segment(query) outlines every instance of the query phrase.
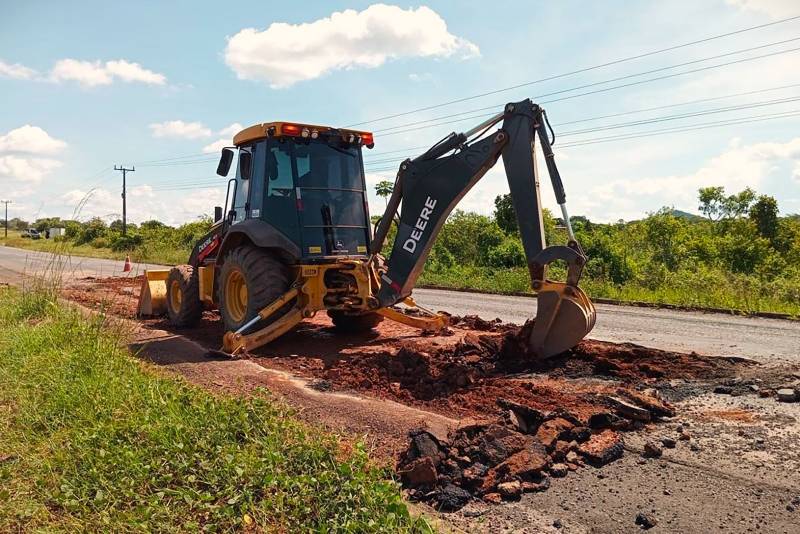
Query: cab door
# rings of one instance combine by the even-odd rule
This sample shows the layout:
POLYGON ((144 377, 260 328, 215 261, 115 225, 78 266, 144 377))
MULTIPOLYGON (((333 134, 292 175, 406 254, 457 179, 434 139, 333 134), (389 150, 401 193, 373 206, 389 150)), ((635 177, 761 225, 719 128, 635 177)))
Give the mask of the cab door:
POLYGON ((298 221, 298 202, 295 190, 292 156, 292 142, 278 139, 270 139, 265 145, 264 170, 266 194, 263 199, 263 212, 260 217, 279 230, 300 247, 300 233, 298 221))

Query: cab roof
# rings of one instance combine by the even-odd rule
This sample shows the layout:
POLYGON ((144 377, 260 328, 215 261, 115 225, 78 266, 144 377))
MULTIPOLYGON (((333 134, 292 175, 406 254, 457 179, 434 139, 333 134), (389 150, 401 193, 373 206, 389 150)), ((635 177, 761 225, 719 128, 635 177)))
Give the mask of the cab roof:
POLYGON ((233 139, 233 145, 240 146, 252 141, 268 137, 289 137, 315 138, 322 134, 337 134, 352 142, 357 141, 371 149, 373 144, 373 136, 371 132, 299 123, 278 121, 257 124, 246 128, 235 135, 233 139))

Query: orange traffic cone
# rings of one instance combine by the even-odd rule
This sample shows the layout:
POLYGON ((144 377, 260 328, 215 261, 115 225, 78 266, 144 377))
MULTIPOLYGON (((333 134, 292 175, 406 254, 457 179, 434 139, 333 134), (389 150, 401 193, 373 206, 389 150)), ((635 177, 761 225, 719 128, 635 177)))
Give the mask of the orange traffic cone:
POLYGON ((131 262, 129 253, 128 255, 127 253, 123 269, 123 272, 130 272, 132 268, 131 262))

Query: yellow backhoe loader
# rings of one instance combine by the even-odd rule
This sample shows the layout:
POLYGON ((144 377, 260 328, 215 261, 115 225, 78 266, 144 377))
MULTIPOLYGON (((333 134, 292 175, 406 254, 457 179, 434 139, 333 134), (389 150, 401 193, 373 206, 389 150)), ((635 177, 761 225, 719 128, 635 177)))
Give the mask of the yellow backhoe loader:
POLYGON ((222 343, 224 351, 235 356, 270 342, 318 312, 326 311, 339 331, 370 330, 385 318, 435 333, 447 325, 447 315, 422 309, 412 300, 412 291, 442 225, 457 203, 502 156, 532 283, 537 295, 537 314, 528 346, 533 357, 546 358, 574 347, 595 324, 595 308, 578 284, 586 258, 571 229, 563 185, 554 159, 544 110, 529 100, 507 104, 502 112, 464 133, 451 133, 420 156, 401 162, 386 210, 373 230, 369 217, 362 149, 375 146, 370 132, 286 122, 259 123, 236 134, 232 147, 223 149, 216 173, 227 177, 235 155, 237 160, 235 177, 229 179, 224 209, 216 207, 213 229, 196 244, 186 265, 179 265, 168 271, 146 271, 139 306, 140 315, 167 314, 173 326, 188 326, 198 321, 204 309, 217 307, 227 330, 222 343), (569 237, 567 245, 546 246, 534 149, 538 138, 569 237), (547 267, 558 259, 567 264, 566 281, 548 280, 547 267), (392 223, 398 227, 387 259, 381 254, 392 223), (422 313, 405 314, 402 305, 414 307, 422 313))

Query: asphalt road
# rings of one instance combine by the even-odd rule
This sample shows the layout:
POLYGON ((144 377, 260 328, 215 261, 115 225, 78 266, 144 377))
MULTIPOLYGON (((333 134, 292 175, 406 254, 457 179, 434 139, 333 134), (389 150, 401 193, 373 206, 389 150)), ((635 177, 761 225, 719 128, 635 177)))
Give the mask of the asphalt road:
MULTIPOLYGON (((800 321, 746 317, 716 313, 692 312, 618 305, 597 304, 597 322, 589 337, 596 339, 617 342, 629 342, 660 349, 687 352, 693 351, 709 355, 746 357, 762 361, 783 360, 800 361, 800 321)), ((535 315, 536 299, 531 298, 424 289, 415 289, 414 298, 421 305, 434 310, 444 310, 456 315, 476 314, 486 319, 498 317, 504 321, 521 324, 535 315)))
MULTIPOLYGON (((614 305, 597 305, 597 323, 589 338, 618 342, 630 342, 664 350, 691 351, 712 355, 746 357, 765 362, 800 361, 800 321, 744 317, 715 313, 689 312, 614 305)), ((456 315, 476 314, 486 319, 498 318, 520 324, 535 315, 536 301, 532 298, 425 289, 416 289, 413 294, 420 305, 436 310, 444 310, 456 315)), ((121 261, 76 257, 58 257, 56 261, 50 254, 0 246, 0 279, 13 282, 22 280, 23 275, 52 271, 54 265, 58 265, 65 280, 87 277, 103 277, 123 275, 121 261)), ((133 264, 134 275, 146 268, 160 268, 156 265, 133 264)))
MULTIPOLYGON (((16 277, 20 280, 25 276, 36 276, 57 274, 67 280, 89 277, 101 277, 122 276, 126 274, 123 270, 124 261, 112 260, 74 256, 56 256, 50 253, 27 250, 4 246, 0 246, 0 276, 6 279, 16 277)), ((137 274, 148 268, 162 268, 158 265, 133 263, 132 268, 132 274, 137 274)))

